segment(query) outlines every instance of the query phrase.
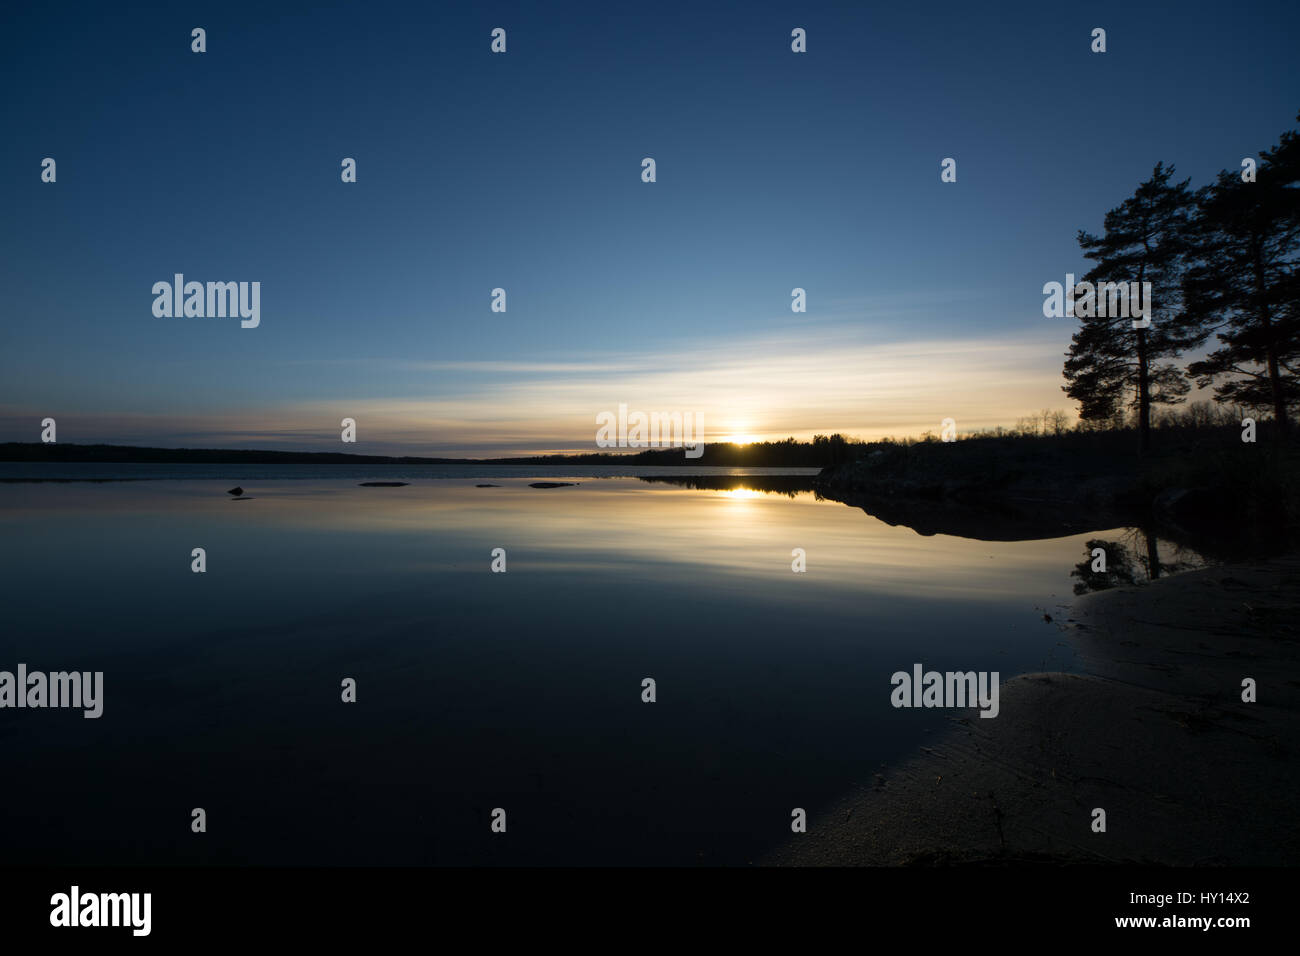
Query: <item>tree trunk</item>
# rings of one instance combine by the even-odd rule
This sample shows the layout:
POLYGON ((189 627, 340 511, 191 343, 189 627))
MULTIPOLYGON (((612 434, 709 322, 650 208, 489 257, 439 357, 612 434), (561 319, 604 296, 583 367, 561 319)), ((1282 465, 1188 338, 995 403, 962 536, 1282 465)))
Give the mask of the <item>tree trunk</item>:
POLYGON ((1151 399, 1149 385, 1149 375, 1145 334, 1145 329, 1138 328, 1137 333, 1139 422, 1140 438, 1140 448, 1143 453, 1147 452, 1150 446, 1151 408, 1151 399))
POLYGON ((1158 538, 1148 530, 1144 529, 1147 552, 1147 568, 1149 580, 1153 581, 1159 578, 1161 573, 1161 568, 1158 550, 1158 538))
MULTIPOLYGON (((1140 449, 1142 454, 1148 453, 1150 446, 1150 413, 1151 399, 1149 385, 1149 375, 1145 328, 1137 328, 1138 386, 1140 449)), ((1138 273, 1139 289, 1145 277, 1146 262, 1144 257, 1138 273)), ((1148 318, 1154 311, 1153 302, 1147 301, 1148 318)), ((1144 247, 1149 255, 1149 248, 1144 240, 1144 247)))
POLYGON ((1281 436, 1286 436, 1290 430, 1289 413, 1286 402, 1284 389, 1280 375, 1276 344, 1271 344, 1268 351, 1268 369, 1273 398, 1274 416, 1281 436))
POLYGON ((1289 433, 1289 416, 1278 361, 1278 345, 1271 320, 1271 312, 1264 288, 1263 268, 1259 246, 1255 245, 1254 265, 1256 296, 1260 311, 1260 319, 1265 331, 1265 340, 1267 344, 1267 368, 1273 404, 1274 421, 1281 437, 1289 433))

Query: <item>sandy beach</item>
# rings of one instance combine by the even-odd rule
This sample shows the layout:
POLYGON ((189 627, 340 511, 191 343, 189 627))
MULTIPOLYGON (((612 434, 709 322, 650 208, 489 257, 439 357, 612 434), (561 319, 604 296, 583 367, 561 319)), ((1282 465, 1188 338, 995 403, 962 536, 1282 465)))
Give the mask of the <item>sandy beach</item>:
POLYGON ((886 767, 837 805, 809 810, 808 833, 795 836, 761 863, 772 865, 900 865, 1055 862, 1197 865, 1294 865, 1300 846, 1294 807, 1300 772, 1292 752, 1300 730, 1300 554, 1265 562, 1214 567, 1161 579, 1145 587, 1114 589, 1077 598, 1061 628, 1080 653, 1084 674, 1034 673, 1003 682, 999 718, 978 720, 974 711, 954 714, 951 731, 902 765, 886 767), (1242 702, 1242 680, 1257 681, 1257 703, 1242 702), (1106 833, 1092 832, 1092 809, 1106 810, 1106 833))

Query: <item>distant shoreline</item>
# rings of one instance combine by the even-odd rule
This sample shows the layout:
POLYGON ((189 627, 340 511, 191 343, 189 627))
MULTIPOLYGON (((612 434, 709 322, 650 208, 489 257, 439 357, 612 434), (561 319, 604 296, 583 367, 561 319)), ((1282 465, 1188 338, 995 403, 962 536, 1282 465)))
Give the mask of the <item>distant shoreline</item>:
POLYGON ((744 487, 756 490, 811 491, 819 469, 812 467, 719 466, 669 467, 658 465, 561 463, 540 465, 527 463, 434 465, 369 463, 209 463, 187 462, 156 463, 138 462, 0 462, 0 485, 112 483, 158 481, 229 481, 234 483, 400 478, 406 483, 472 480, 476 478, 522 479, 579 477, 593 480, 627 478, 685 486, 698 489, 744 487))
POLYGON ((404 456, 385 456, 330 452, 303 452, 245 449, 168 448, 103 444, 84 445, 72 443, 0 443, 0 462, 27 463, 147 464, 312 464, 454 465, 563 464, 569 461, 589 463, 638 457, 633 455, 532 456, 480 459, 404 456))
POLYGON ((653 448, 625 454, 600 453, 558 454, 489 458, 464 458, 372 455, 338 452, 305 452, 247 449, 168 448, 103 444, 48 443, 8 443, 0 443, 0 463, 60 464, 170 464, 241 465, 262 464, 437 466, 611 466, 664 467, 674 469, 736 467, 821 469, 827 465, 818 446, 806 443, 778 444, 783 453, 769 452, 767 444, 744 446, 725 443, 710 444, 703 458, 687 458, 682 448, 653 448), (765 455, 787 460, 748 461, 744 459, 765 455))

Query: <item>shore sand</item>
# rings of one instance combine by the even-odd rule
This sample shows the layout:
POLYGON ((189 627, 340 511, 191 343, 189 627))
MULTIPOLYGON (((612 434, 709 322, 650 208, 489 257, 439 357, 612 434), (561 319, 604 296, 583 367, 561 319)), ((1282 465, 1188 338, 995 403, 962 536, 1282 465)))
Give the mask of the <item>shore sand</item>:
POLYGON ((1293 750, 1300 740, 1300 554, 1266 562, 1216 567, 1160 579, 1145 587, 1108 590, 1076 599, 1064 629, 1079 651, 1084 674, 1030 673, 1002 683, 1000 716, 981 720, 975 710, 954 715, 952 731, 908 762, 878 775, 836 806, 809 810, 808 833, 795 835, 762 862, 769 865, 908 865, 980 863, 1127 863, 1189 865, 1288 865, 1300 860, 1296 806, 1300 769, 1293 750), (1257 703, 1242 702, 1243 679, 1257 682, 1257 703), (1093 832, 1093 808, 1106 811, 1106 831, 1093 832))

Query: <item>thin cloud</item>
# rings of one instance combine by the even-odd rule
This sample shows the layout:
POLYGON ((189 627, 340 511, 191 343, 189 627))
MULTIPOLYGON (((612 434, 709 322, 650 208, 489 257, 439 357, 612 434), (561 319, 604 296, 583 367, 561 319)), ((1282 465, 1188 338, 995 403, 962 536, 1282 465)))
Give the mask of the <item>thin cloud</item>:
MULTIPOLYGON (((744 341, 708 340, 683 349, 642 352, 635 356, 592 354, 570 360, 458 361, 361 360, 381 368, 385 385, 437 369, 464 372, 455 382, 414 382, 421 391, 398 398, 365 391, 260 407, 252 403, 185 417, 170 414, 117 416, 102 411, 60 424, 60 440, 299 448, 366 452, 481 456, 595 450, 596 415, 624 403, 634 410, 701 414, 708 442, 735 436, 769 439, 837 432, 867 439, 937 431, 943 418, 953 417, 961 431, 1008 424, 1035 408, 1067 406, 1060 389, 1059 369, 1066 331, 1049 329, 1034 337, 883 342, 852 329, 840 329, 812 340, 796 334, 759 337, 744 341), (358 445, 344 448, 339 441, 339 422, 346 416, 358 420, 358 445)), ((28 423, 32 413, 0 408, 0 421, 28 423)))

